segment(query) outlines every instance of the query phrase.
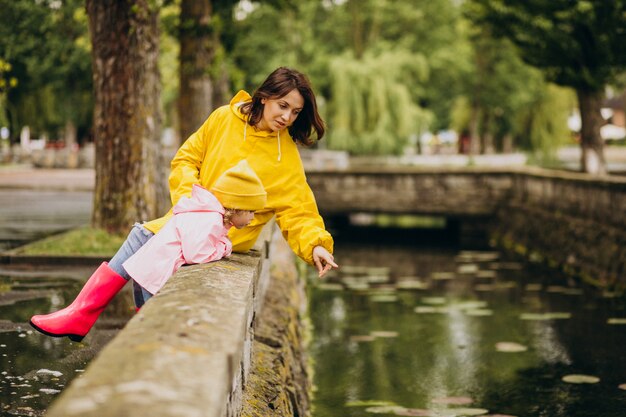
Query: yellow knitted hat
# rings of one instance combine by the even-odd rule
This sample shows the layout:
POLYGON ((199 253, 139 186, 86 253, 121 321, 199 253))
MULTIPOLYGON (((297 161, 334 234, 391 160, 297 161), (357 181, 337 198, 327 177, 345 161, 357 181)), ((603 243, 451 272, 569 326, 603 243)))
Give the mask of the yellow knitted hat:
POLYGON ((264 208, 267 201, 267 194, 259 178, 249 165, 246 160, 242 160, 238 164, 224 172, 216 181, 210 190, 225 208, 234 209, 256 211, 264 208))

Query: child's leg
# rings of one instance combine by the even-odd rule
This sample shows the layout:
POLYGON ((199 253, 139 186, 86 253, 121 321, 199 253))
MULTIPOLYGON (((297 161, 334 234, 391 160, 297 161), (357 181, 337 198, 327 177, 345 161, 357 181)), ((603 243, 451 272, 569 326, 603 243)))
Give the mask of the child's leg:
POLYGON ((125 241, 117 252, 109 262, 109 267, 115 271, 126 280, 130 280, 130 277, 123 267, 122 264, 143 246, 154 234, 145 228, 139 223, 135 223, 128 236, 125 241))
POLYGON ((123 287, 130 277, 122 267, 122 263, 138 250, 153 234, 139 224, 135 224, 124 243, 109 263, 104 262, 91 276, 74 301, 68 307, 50 314, 33 316, 30 321, 31 325, 37 330, 47 335, 58 337, 67 336, 76 341, 80 341, 89 331, 101 313, 113 298, 123 287))
MULTIPOLYGON (((125 279, 127 280, 132 279, 121 265, 142 247, 154 234, 145 228, 140 223, 135 223, 126 240, 115 255, 109 262, 109 266, 125 279)), ((145 301, 142 296, 141 287, 133 281, 133 297, 137 309, 141 308, 145 301)))

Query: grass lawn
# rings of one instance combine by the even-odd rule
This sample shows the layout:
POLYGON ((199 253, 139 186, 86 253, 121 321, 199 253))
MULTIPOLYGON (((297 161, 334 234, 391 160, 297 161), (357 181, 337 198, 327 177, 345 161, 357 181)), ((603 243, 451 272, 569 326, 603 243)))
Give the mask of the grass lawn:
POLYGON ((88 227, 75 229, 30 243, 17 249, 18 254, 28 255, 92 256, 101 256, 110 257, 114 255, 124 241, 126 236, 122 235, 110 234, 101 229, 96 229, 88 227))

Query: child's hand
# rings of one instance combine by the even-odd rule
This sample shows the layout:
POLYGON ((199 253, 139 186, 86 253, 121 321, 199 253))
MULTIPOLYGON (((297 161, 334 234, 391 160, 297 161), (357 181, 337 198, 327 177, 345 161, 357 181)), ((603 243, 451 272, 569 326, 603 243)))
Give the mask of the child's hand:
POLYGON ((328 252, 324 247, 320 246, 316 246, 313 250, 313 260, 318 272, 321 279, 326 273, 332 269, 332 267, 338 268, 338 265, 334 261, 333 255, 328 252))

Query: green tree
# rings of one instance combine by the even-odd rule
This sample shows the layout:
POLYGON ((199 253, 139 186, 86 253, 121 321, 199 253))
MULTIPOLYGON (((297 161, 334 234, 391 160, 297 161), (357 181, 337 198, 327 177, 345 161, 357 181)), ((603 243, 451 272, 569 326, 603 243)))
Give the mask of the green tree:
POLYGON ((472 140, 472 153, 487 153, 496 150, 509 152, 514 148, 526 149, 542 161, 549 161, 553 156, 557 146, 563 143, 568 137, 566 121, 569 111, 568 106, 571 102, 566 95, 557 93, 558 89, 551 88, 545 80, 541 71, 523 62, 514 46, 509 40, 493 38, 487 29, 470 26, 464 32, 472 50, 472 64, 468 71, 464 72, 463 93, 457 99, 452 121, 452 125, 458 132, 468 132, 472 140), (540 114, 532 110, 539 108, 548 111, 548 115, 540 114), (555 135, 551 137, 544 132, 551 132, 555 135))
POLYGON ((614 79, 617 73, 626 67, 626 0, 603 1, 569 0, 517 1, 509 0, 472 0, 469 16, 478 24, 487 26, 495 35, 509 38, 519 49, 522 57, 527 63, 543 70, 549 80, 561 85, 571 87, 576 90, 582 120, 581 137, 582 156, 581 165, 585 172, 606 173, 606 164, 603 152, 603 142, 600 136, 600 127, 603 121, 600 112, 605 86, 614 79))
POLYGON ((306 0, 297 2, 283 1, 269 1, 258 3, 255 9, 243 14, 232 25, 239 34, 232 49, 234 60, 239 68, 247 72, 239 87, 252 88, 272 69, 280 65, 295 66, 308 74, 320 96, 320 107, 329 123, 328 144, 333 147, 342 147, 356 153, 399 152, 408 140, 407 123, 396 124, 391 122, 402 116, 405 121, 415 116, 410 134, 418 134, 420 129, 425 129, 427 121, 435 128, 448 126, 450 107, 461 86, 459 71, 468 58, 467 49, 458 39, 459 8, 450 0, 414 0, 399 2, 389 0, 327 1, 306 0), (384 115, 382 111, 377 113, 374 106, 367 107, 371 97, 377 97, 382 100, 380 104, 400 101, 408 106, 404 114, 384 115), (360 110, 342 111, 343 105, 348 107, 359 102, 360 110), (349 95, 344 94, 351 86, 362 90, 349 95), (378 92, 368 92, 374 84, 386 90, 378 92), (347 78, 354 84, 343 85, 339 80, 347 78), (388 119, 366 120, 373 115, 388 119), (372 142, 378 140, 383 141, 377 145, 372 142), (342 74, 343 65, 347 73, 342 74))
POLYGON ((68 121, 77 126, 81 135, 86 135, 91 125, 92 96, 90 47, 88 39, 87 22, 83 0, 55 1, 17 1, 0 0, 0 59, 11 67, 4 75, 13 86, 6 94, 5 108, 14 139, 18 134, 21 127, 27 124, 40 133, 46 132, 55 135, 68 121))

